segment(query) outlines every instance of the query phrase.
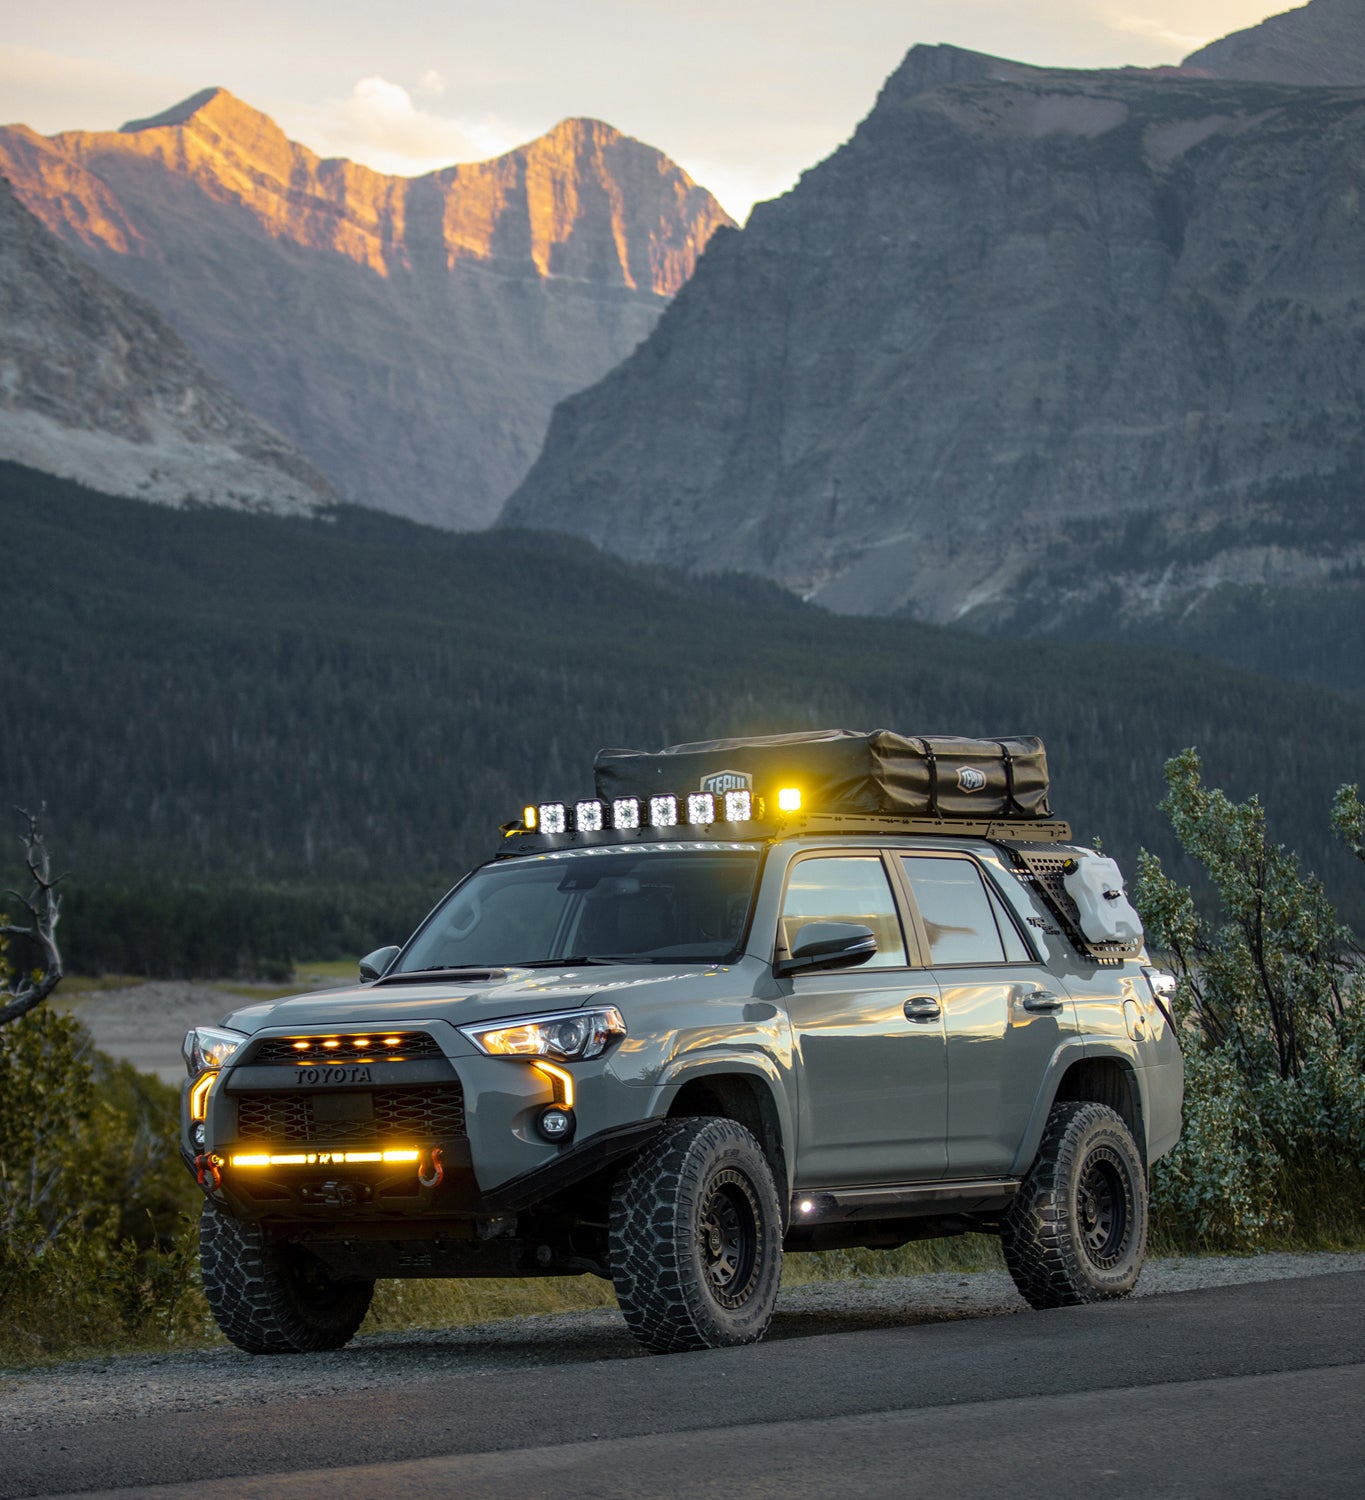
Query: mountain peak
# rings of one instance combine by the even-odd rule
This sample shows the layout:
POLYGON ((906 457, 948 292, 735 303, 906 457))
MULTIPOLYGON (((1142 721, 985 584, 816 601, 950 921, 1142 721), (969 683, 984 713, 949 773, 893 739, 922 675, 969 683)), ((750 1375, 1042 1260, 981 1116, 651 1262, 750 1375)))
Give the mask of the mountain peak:
POLYGON ((1046 70, 947 44, 917 44, 911 48, 896 71, 888 78, 883 89, 883 95, 907 97, 940 87, 988 80, 1001 81, 1016 81, 1035 76, 1046 70))
POLYGON ((621 132, 609 123, 593 117, 565 117, 545 133, 545 137, 555 138, 567 136, 607 140, 616 140, 625 138, 621 132))
POLYGON ((130 134, 153 128, 179 126, 187 123, 190 119, 222 96, 236 105, 241 105, 228 91, 218 86, 211 86, 195 93, 176 104, 152 116, 128 121, 119 127, 119 134, 130 134))
POLYGON ((125 123, 116 134, 124 136, 135 136, 153 131, 201 127, 213 134, 248 147, 268 141, 270 150, 307 150, 288 141, 284 133, 271 117, 248 104, 221 86, 214 86, 199 91, 158 114, 125 123))

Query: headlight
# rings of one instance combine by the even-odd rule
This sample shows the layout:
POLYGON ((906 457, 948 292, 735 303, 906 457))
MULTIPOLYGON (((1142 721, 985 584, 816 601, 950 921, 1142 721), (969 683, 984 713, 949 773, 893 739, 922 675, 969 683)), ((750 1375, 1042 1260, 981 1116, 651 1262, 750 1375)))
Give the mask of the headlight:
POLYGON ((461 1028, 462 1034, 487 1055, 544 1056, 568 1060, 588 1059, 600 1055, 615 1038, 626 1034, 626 1026, 618 1010, 611 1006, 565 1014, 510 1019, 489 1025, 461 1028))
POLYGON ((246 1034, 221 1028, 201 1027, 187 1030, 182 1046, 182 1052, 190 1077, 196 1077, 206 1070, 220 1068, 248 1038, 246 1034))

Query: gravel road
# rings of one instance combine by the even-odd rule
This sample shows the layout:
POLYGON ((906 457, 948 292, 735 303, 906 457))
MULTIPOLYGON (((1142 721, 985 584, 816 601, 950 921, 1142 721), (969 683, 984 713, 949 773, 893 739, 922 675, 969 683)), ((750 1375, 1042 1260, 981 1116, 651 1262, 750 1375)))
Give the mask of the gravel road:
MULTIPOLYGON (((283 1358, 253 1358, 229 1348, 92 1360, 31 1370, 0 1370, 0 1434, 39 1431, 162 1413, 260 1405, 307 1397, 354 1393, 458 1375, 469 1379, 491 1371, 644 1356, 613 1309, 508 1319, 483 1325, 360 1336, 341 1352, 283 1358)), ((771 1336, 778 1339, 1020 1313, 1027 1310, 1005 1273, 983 1272, 809 1283, 783 1292, 771 1336)), ((1158 1296, 1212 1287, 1365 1269, 1365 1254, 1273 1254, 1255 1257, 1152 1260, 1144 1270, 1136 1296, 1158 1296)))

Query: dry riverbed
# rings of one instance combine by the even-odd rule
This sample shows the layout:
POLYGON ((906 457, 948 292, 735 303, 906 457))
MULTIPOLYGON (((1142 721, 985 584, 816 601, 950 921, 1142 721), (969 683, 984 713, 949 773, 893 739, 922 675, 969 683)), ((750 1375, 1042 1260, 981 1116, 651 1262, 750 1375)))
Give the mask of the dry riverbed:
POLYGON ((179 1084, 186 1073, 179 1049, 186 1030, 195 1025, 214 1025, 232 1010, 264 999, 339 986, 336 977, 303 972, 289 985, 255 985, 200 981, 149 981, 110 986, 106 980, 95 985, 78 979, 60 986, 51 1003, 82 1020, 99 1049, 171 1084, 179 1084))

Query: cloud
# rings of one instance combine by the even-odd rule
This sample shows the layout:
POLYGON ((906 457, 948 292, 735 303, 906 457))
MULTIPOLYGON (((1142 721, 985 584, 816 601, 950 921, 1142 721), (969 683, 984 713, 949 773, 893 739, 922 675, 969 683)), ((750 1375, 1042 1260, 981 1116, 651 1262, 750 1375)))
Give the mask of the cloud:
POLYGON ((1112 30, 1163 44, 1174 49, 1183 56, 1205 45, 1216 33, 1193 33, 1175 29, 1152 17, 1110 11, 1105 13, 1105 20, 1112 30))
MULTIPOLYGON (((444 115, 418 106, 407 88, 376 75, 358 79, 347 98, 327 100, 322 106, 291 111, 287 121, 280 121, 291 135, 327 155, 343 156, 384 172, 411 176, 457 162, 483 159, 509 149, 521 139, 497 119, 466 119, 444 115)), ((446 88, 444 78, 435 70, 428 70, 417 85, 420 95, 439 95, 446 88)))

